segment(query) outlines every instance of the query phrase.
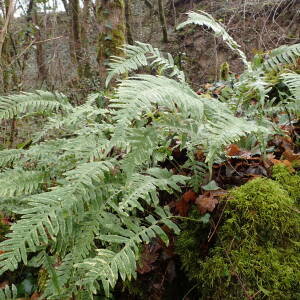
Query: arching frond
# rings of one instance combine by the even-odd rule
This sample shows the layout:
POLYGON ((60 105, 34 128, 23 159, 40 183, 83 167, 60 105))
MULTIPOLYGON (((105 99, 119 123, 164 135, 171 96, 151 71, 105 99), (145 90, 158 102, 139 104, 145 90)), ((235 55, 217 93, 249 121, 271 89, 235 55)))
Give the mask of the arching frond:
POLYGON ((125 45, 122 50, 124 51, 126 57, 117 57, 113 56, 109 65, 109 72, 108 76, 106 80, 106 86, 110 82, 112 78, 118 75, 125 74, 132 71, 135 71, 142 67, 148 66, 148 65, 154 68, 158 68, 161 75, 166 75, 170 77, 175 77, 184 83, 185 77, 183 72, 179 70, 170 54, 167 54, 167 57, 164 57, 162 53, 158 49, 153 47, 152 45, 139 42, 136 42, 136 45, 125 45))
POLYGON ((281 69, 285 66, 291 64, 295 65, 297 59, 300 55, 300 43, 292 45, 286 46, 288 45, 285 45, 281 46, 276 49, 275 49, 268 53, 269 58, 263 62, 261 68, 266 71, 275 70, 277 71, 281 69))
POLYGON ((214 31, 214 32, 217 36, 221 36, 224 41, 228 46, 229 48, 238 54, 244 64, 247 68, 249 71, 251 68, 251 66, 247 59, 246 55, 245 54, 241 49, 240 51, 240 46, 227 32, 221 24, 215 21, 213 17, 209 14, 203 11, 199 11, 198 13, 194 12, 189 12, 188 15, 188 19, 184 22, 177 26, 177 29, 180 29, 188 25, 193 24, 201 26, 206 26, 214 31))
POLYGON ((61 94, 57 93, 53 93, 42 91, 38 91, 34 93, 24 93, 16 95, 8 96, 4 96, 0 97, 0 119, 9 119, 15 117, 21 116, 26 113, 40 112, 51 111, 56 111, 60 109, 68 111, 72 107, 65 96, 61 94))
POLYGON ((9 164, 11 164, 15 161, 20 159, 21 157, 25 152, 23 149, 10 149, 8 150, 4 150, 0 151, 0 167, 5 167, 9 164))
POLYGON ((192 89, 185 84, 180 83, 168 78, 160 76, 144 75, 139 75, 128 80, 122 81, 116 94, 117 98, 110 107, 113 108, 118 109, 115 114, 115 119, 129 122, 134 119, 140 119, 143 114, 151 116, 153 111, 157 108, 164 109, 172 112, 181 111, 191 118, 200 119, 203 117, 203 105, 198 96, 192 89))

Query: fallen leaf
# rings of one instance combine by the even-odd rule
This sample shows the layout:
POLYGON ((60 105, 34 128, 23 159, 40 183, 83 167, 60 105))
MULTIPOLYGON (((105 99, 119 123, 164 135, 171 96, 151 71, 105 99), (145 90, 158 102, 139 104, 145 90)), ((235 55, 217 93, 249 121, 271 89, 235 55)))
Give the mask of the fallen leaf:
POLYGON ((282 154, 283 158, 285 158, 287 160, 291 162, 296 160, 300 160, 300 154, 295 154, 292 150, 288 149, 287 149, 283 152, 283 156, 282 154))
POLYGON ((180 216, 186 216, 189 209, 190 205, 191 202, 195 202, 197 195, 194 191, 190 190, 188 190, 188 191, 184 193, 180 200, 175 203, 175 207, 180 216))
POLYGON ((197 195, 193 190, 189 190, 183 194, 182 199, 186 202, 188 202, 195 201, 197 197, 197 195))
POLYGON ((226 152, 228 156, 238 156, 241 152, 240 148, 235 144, 231 144, 226 147, 226 152))
POLYGON ((212 196, 204 194, 197 197, 197 198, 195 202, 197 206, 199 211, 201 214, 205 214, 207 212, 212 212, 215 208, 218 203, 218 200, 212 196))

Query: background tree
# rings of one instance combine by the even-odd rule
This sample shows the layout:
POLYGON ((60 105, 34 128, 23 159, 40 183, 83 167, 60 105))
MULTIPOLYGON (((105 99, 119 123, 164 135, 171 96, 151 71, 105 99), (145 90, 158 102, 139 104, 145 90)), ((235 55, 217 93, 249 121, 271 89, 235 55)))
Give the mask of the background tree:
POLYGON ((97 59, 99 66, 99 72, 100 78, 105 78, 107 72, 106 68, 110 55, 122 56, 122 50, 118 49, 126 42, 126 32, 125 9, 125 5, 124 0, 97 0, 96 4, 98 28, 99 33, 98 38, 98 44, 97 59))

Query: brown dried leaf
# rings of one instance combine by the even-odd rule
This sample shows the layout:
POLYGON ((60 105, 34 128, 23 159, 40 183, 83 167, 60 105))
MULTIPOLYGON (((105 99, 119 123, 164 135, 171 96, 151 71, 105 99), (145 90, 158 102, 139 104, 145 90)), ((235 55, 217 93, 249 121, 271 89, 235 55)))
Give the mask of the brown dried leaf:
POLYGON ((235 144, 231 144, 226 147, 226 152, 228 156, 236 156, 240 155, 241 151, 239 147, 235 144))
POLYGON ((195 192, 191 190, 188 190, 188 191, 184 193, 180 200, 176 202, 175 207, 180 216, 186 216, 190 206, 190 203, 195 201, 197 196, 195 192))
POLYGON ((201 214, 205 214, 207 212, 212 212, 215 208, 218 203, 218 201, 213 195, 212 197, 210 193, 205 193, 202 195, 198 196, 195 202, 201 214))
POLYGON ((288 149, 286 149, 283 153, 283 158, 284 158, 290 162, 297 160, 300 160, 300 154, 295 154, 292 150, 288 149))

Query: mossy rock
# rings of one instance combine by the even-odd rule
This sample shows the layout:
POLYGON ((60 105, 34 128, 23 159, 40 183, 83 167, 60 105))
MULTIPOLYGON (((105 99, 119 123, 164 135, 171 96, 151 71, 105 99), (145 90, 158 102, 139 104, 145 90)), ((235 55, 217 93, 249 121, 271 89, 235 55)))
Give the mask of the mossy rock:
MULTIPOLYGON (((208 255, 204 258, 197 256, 198 249, 194 249, 197 259, 193 258, 189 262, 183 251, 178 251, 185 266, 185 270, 189 273, 189 277, 198 284, 198 299, 300 299, 300 215, 295 205, 295 201, 279 182, 263 178, 257 178, 238 188, 232 189, 223 201, 225 205, 223 221, 218 233, 215 245, 211 247, 208 255)), ((179 238, 178 243, 184 244, 184 240, 179 238)), ((197 240, 198 236, 192 236, 197 240)), ((181 249, 180 244, 177 249, 181 249)), ((193 238, 190 234, 189 239, 193 238)))

